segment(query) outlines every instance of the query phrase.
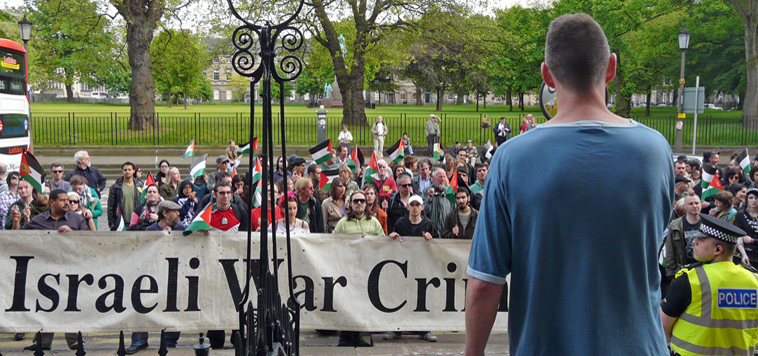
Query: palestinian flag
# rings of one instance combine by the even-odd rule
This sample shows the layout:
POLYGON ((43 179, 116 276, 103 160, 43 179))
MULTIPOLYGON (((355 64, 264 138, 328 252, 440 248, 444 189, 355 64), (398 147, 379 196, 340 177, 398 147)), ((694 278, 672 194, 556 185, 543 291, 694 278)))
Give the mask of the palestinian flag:
POLYGON ((250 142, 243 144, 238 147, 237 152, 238 155, 249 154, 251 150, 252 150, 255 155, 259 152, 258 147, 258 139, 257 137, 253 139, 252 146, 251 146, 250 142))
POLYGON ((117 226, 116 231, 119 232, 126 231, 126 228, 124 220, 119 207, 117 207, 117 209, 116 213, 119 219, 119 222, 117 226))
POLYGON ((404 149, 405 148, 401 138, 399 140, 388 149, 387 152, 391 160, 396 164, 403 160, 404 156, 405 156, 404 149))
POLYGON ((444 153, 441 146, 441 144, 438 140, 438 143, 435 143, 433 147, 434 152, 433 153, 433 157, 439 161, 440 160, 444 159, 444 153))
POLYGON ((31 152, 26 151, 22 154, 20 168, 20 175, 21 179, 26 180, 31 186, 44 195, 44 191, 43 187, 45 180, 45 171, 31 152))
POLYGON ((254 169, 253 168, 252 182, 253 184, 258 181, 261 180, 262 174, 262 165, 260 159, 256 159, 256 163, 254 169))
POLYGON ((260 172, 257 172, 258 178, 258 183, 256 186, 253 197, 253 203, 252 201, 253 208, 257 208, 261 206, 262 204, 262 186, 263 182, 260 178, 260 172))
POLYGON ((320 143, 314 147, 310 148, 309 151, 316 163, 320 165, 329 160, 333 158, 331 140, 327 140, 320 143))
POLYGON ((194 178, 196 178, 205 174, 207 154, 205 154, 198 159, 194 161, 190 167, 190 176, 194 178))
POLYGON ((185 230, 182 235, 187 236, 191 234, 196 231, 210 231, 211 214, 213 209, 213 204, 209 203, 199 214, 197 214, 185 230))
POLYGON ((710 165, 704 165, 703 167, 703 171, 701 177, 701 187, 705 190, 710 184, 714 177, 717 173, 717 171, 715 167, 710 165))
POLYGON ((369 182, 373 181, 374 178, 378 176, 379 169, 376 157, 376 152, 373 152, 367 168, 366 169, 364 173, 364 180, 365 182, 369 182))
POLYGON ((747 147, 746 147, 744 151, 738 156, 736 160, 737 162, 746 174, 749 175, 750 171, 750 158, 747 147))
POLYGON ((186 150, 183 156, 182 155, 182 160, 189 157, 194 157, 195 155, 195 141, 194 139, 190 141, 189 145, 186 150))
POLYGON ((484 154, 485 158, 490 159, 491 159, 495 152, 495 148, 491 143, 489 139, 485 145, 485 149, 484 154))
POLYGON ((718 193, 724 190, 719 178, 717 171, 708 186, 704 188, 702 194, 701 199, 705 200, 707 198, 713 196, 718 193))
POLYGON ((233 179, 236 175, 237 177, 237 171, 236 167, 233 167, 232 172, 232 177, 233 179))
POLYGON ((147 192, 149 186, 152 185, 156 184, 156 182, 151 172, 148 172, 148 175, 143 188, 141 197, 140 199, 140 203, 144 204, 146 200, 147 192))
POLYGON ((455 171, 447 186, 446 192, 446 196, 453 206, 454 208, 456 205, 455 200, 457 192, 458 192, 458 175, 457 171, 455 171))
POLYGON ((330 189, 332 181, 337 177, 339 176, 339 169, 334 169, 330 170, 322 170, 320 178, 320 187, 319 187, 321 191, 328 190, 330 189))
POLYGON ((348 167, 350 167, 353 173, 355 173, 363 166, 364 162, 364 157, 362 153, 359 148, 359 147, 356 146, 350 156, 350 160, 348 162, 348 167))

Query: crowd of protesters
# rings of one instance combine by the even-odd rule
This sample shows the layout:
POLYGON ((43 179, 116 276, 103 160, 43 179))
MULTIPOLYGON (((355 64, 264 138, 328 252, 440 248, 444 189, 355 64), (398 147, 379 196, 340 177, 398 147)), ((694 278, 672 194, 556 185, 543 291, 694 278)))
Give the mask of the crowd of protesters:
POLYGON ((706 151, 702 159, 679 156, 675 162, 675 200, 673 212, 660 258, 662 271, 662 296, 665 297, 668 287, 678 273, 683 267, 697 262, 693 253, 693 244, 700 228, 701 214, 707 214, 734 225, 745 231, 747 235, 739 238, 734 258, 736 262, 748 266, 758 266, 758 155, 748 164, 743 167, 737 158, 745 151, 736 151, 730 156, 728 165, 723 169, 717 166, 721 161, 720 152, 706 151), (718 184, 702 180, 711 176, 718 180, 718 184), (711 191, 702 198, 710 186, 711 191), (723 189, 713 188, 719 184, 723 189))

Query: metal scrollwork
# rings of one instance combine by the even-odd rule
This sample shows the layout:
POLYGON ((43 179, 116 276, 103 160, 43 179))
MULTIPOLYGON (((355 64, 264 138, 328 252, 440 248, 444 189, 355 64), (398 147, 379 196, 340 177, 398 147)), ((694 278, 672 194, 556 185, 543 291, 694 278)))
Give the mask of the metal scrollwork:
POLYGON ((302 61, 298 57, 294 56, 284 56, 279 63, 279 70, 272 73, 274 77, 278 80, 283 81, 291 81, 297 78, 300 74, 302 70, 302 61))

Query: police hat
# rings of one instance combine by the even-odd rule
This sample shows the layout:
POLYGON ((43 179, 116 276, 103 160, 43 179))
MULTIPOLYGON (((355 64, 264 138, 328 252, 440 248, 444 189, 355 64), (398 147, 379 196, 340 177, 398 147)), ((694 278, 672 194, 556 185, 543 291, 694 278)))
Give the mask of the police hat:
POLYGON ((748 234, 741 229, 727 222, 705 214, 700 214, 700 223, 699 232, 706 236, 712 237, 721 241, 734 244, 737 243, 737 239, 748 234))

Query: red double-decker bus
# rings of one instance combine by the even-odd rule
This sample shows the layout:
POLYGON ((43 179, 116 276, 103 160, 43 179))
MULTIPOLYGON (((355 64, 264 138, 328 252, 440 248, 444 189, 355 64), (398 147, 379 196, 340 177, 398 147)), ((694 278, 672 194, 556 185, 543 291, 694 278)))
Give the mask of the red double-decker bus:
POLYGON ((0 39, 0 162, 6 163, 8 171, 17 171, 21 161, 21 154, 26 150, 31 148, 31 131, 27 58, 26 50, 19 44, 13 41, 5 39, 0 39))

